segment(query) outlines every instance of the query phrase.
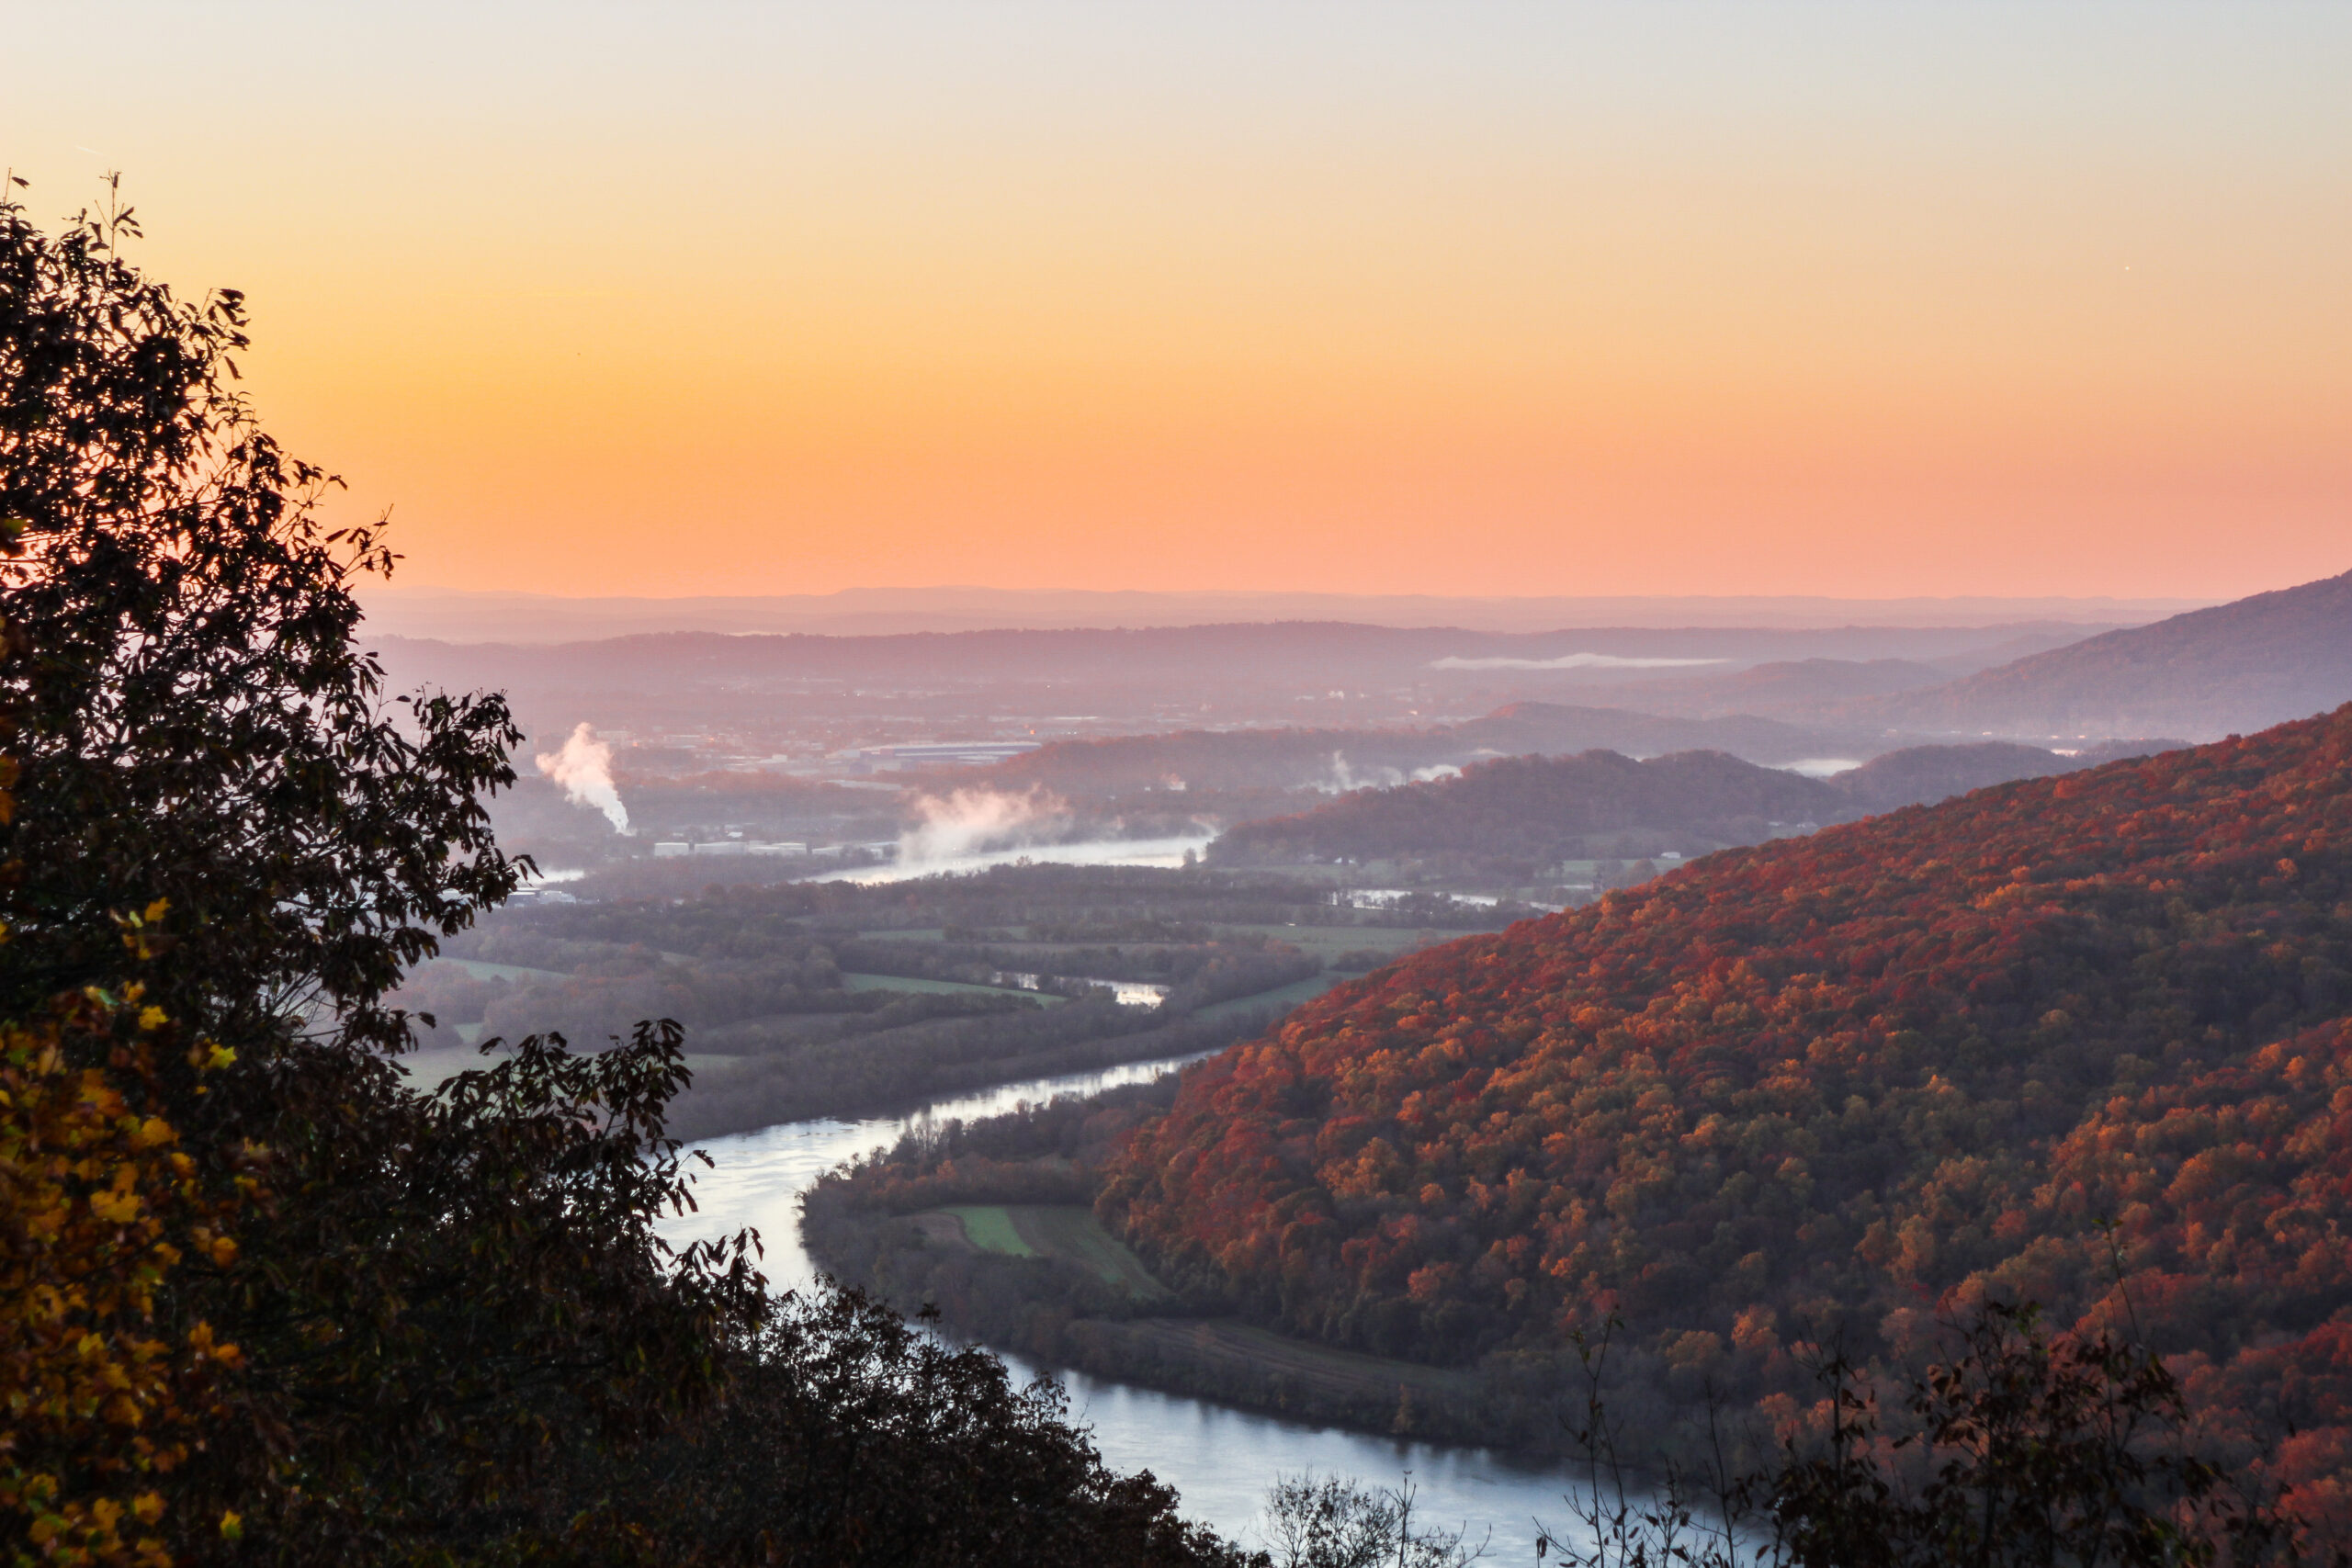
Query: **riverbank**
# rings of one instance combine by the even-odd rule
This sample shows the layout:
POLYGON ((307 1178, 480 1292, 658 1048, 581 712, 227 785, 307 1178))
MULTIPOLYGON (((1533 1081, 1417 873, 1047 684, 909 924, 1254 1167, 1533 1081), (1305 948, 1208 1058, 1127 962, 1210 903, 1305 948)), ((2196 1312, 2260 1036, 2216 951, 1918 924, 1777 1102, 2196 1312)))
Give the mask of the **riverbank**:
MULTIPOLYGON (((1408 1475, 1420 1496, 1420 1516, 1483 1540, 1492 1530, 1492 1551, 1510 1562, 1532 1559, 1537 1518, 1565 1522, 1567 1478, 1560 1469, 1484 1448, 1438 1444, 1241 1408, 1040 1362, 1001 1350, 1018 1380, 1050 1374, 1067 1389, 1073 1417, 1090 1427, 1107 1462, 1124 1472, 1149 1472, 1181 1490, 1185 1512, 1238 1540, 1254 1540, 1254 1520, 1272 1475, 1312 1472, 1394 1485, 1408 1475)), ((715 1166, 700 1173, 695 1210, 664 1224, 662 1233, 674 1246, 755 1228, 763 1235, 763 1269, 776 1292, 807 1287, 820 1271, 799 1237, 800 1199, 828 1170, 912 1134, 933 1136, 953 1122, 977 1123, 1017 1108, 1142 1084, 1182 1062, 1159 1062, 1008 1084, 981 1093, 933 1101, 906 1115, 843 1122, 825 1118, 782 1124, 708 1141, 715 1166)))
POLYGON ((1154 1023, 1108 1000, 1073 1004, 1012 1022, 1004 1039, 989 1028, 908 1029, 804 1048, 786 1064, 803 1070, 784 1074, 763 1060, 747 1064, 713 1056, 690 1065, 695 1078, 673 1107, 670 1132, 681 1139, 696 1141, 814 1118, 853 1119, 883 1114, 945 1098, 978 1093, 1001 1084, 1199 1055, 1259 1034, 1288 1007, 1283 1002, 1210 1018, 1181 1017, 1154 1023))
MULTIPOLYGON (((991 1344, 1057 1366, 1295 1419, 1323 1421, 1374 1434, 1461 1442, 1497 1440, 1487 1423, 1463 1421, 1464 1408, 1489 1404, 1478 1374, 1351 1352, 1281 1336, 1227 1314, 1205 1315, 1156 1279, 1132 1251, 1103 1229, 1090 1206, 1065 1203, 955 1204, 862 1224, 822 1197, 811 1201, 803 1237, 842 1277, 878 1292, 903 1308, 937 1305, 945 1322, 991 1344)), ((1049 1194, 1066 1179, 1068 1172, 1046 1168, 1033 1173, 995 1175, 997 1190, 1049 1194)))
MULTIPOLYGON (((859 1119, 984 1091, 993 1086, 1200 1055, 1261 1033, 1306 997, 1339 981, 1337 975, 1320 975, 1181 1012, 1120 1004, 1107 991, 1074 1001, 1062 996, 893 976, 846 975, 842 994, 870 1004, 861 1015, 756 1019, 744 1025, 689 1029, 687 1038, 688 1085, 672 1104, 667 1130, 684 1141, 701 1141, 814 1118, 859 1119)), ((399 1059, 413 1086, 430 1093, 457 1074, 486 1066, 480 1024, 467 1024, 459 1043, 430 1043, 399 1059)), ((505 970, 526 976, 552 972, 469 963, 466 970, 505 970)))
POLYGON ((1015 867, 891 886, 712 886, 686 900, 613 900, 506 910, 445 942, 441 955, 406 976, 395 1001, 415 1020, 418 1049, 403 1062, 421 1089, 480 1064, 479 1043, 552 1032, 590 1051, 644 1019, 671 1018, 685 1027, 691 1085, 672 1103, 671 1132, 696 1141, 819 1116, 858 1116, 975 1091, 988 1085, 1193 1054, 1257 1033, 1307 998, 1422 942, 1427 933, 1331 905, 1327 890, 1257 879, 1063 866, 1015 867))
POLYGON ((1541 1461, 1562 1453, 1577 1370, 1567 1357, 1502 1352, 1468 1366, 1444 1367, 1360 1352, 1279 1334, 1248 1320, 1234 1303, 1162 1278, 1100 1221, 1093 1211, 1095 1159, 1173 1097, 1173 1079, 1122 1089, 1084 1101, 1065 1100, 904 1140, 888 1153, 818 1179, 803 1201, 802 1237, 811 1255, 837 1277, 876 1292, 904 1312, 933 1307, 951 1331, 1041 1364, 1295 1420, 1331 1424, 1365 1435, 1499 1449, 1541 1461))

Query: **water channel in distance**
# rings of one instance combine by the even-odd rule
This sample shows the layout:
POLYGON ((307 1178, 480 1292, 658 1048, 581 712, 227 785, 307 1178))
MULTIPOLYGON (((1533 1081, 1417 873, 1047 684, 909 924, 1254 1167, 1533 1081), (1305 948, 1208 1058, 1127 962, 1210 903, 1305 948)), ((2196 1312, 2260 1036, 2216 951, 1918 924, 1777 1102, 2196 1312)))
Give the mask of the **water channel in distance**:
MULTIPOLYGON (((1565 1474, 1522 1467, 1491 1452, 1386 1439, 1284 1420, 1074 1373, 1065 1373, 1071 1416, 1090 1428, 1107 1464, 1122 1473, 1148 1470, 1180 1491, 1183 1513, 1249 1546, 1260 1545, 1253 1523, 1274 1475, 1304 1472, 1352 1476, 1369 1485, 1396 1485, 1409 1470, 1419 1520, 1450 1529, 1467 1528, 1469 1541, 1490 1540, 1487 1562, 1534 1562, 1535 1519, 1566 1527, 1565 1474)), ((673 1243, 756 1227, 765 1246, 764 1270, 777 1292, 809 1283, 816 1272, 798 1235, 797 1198, 825 1169, 895 1139, 924 1115, 939 1121, 992 1115, 1066 1093, 1090 1093, 1148 1078, 1172 1066, 1163 1061, 1025 1081, 936 1102, 910 1113, 854 1121, 825 1119, 792 1122, 702 1142, 717 1168, 697 1168, 697 1211, 663 1227, 673 1243)), ((1017 1381, 1034 1375, 1035 1369, 1008 1356, 1017 1381)))

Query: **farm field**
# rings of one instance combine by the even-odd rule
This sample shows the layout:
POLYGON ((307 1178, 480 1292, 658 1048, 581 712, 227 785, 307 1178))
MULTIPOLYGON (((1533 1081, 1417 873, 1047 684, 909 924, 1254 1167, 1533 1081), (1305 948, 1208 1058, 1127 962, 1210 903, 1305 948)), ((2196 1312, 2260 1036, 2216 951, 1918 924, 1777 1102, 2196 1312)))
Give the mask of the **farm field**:
POLYGON ((1056 1005, 1067 999, 1055 995, 1024 991, 1007 987, 994 987, 966 982, 860 973, 843 973, 843 988, 853 992, 892 990, 934 994, 973 994, 989 996, 1016 996, 1041 1006, 1056 1005))
POLYGON ((941 1211, 957 1218, 969 1243, 983 1250, 1016 1256, 1048 1256, 1069 1261, 1143 1301, 1165 1297, 1168 1292, 1125 1246, 1103 1229, 1090 1208, 1079 1205, 966 1205, 941 1211))
POLYGON ((1037 1250, 1021 1235, 1006 1207, 998 1205, 959 1205, 942 1211, 956 1219, 968 1241, 981 1250, 1020 1257, 1038 1256, 1037 1250))
POLYGON ((1340 953, 1362 950, 1380 950, 1396 953, 1410 951, 1419 944, 1421 935, 1418 930, 1396 927, 1346 925, 1250 925, 1221 928, 1240 934, 1267 937, 1288 942, 1308 953, 1326 958, 1340 953))

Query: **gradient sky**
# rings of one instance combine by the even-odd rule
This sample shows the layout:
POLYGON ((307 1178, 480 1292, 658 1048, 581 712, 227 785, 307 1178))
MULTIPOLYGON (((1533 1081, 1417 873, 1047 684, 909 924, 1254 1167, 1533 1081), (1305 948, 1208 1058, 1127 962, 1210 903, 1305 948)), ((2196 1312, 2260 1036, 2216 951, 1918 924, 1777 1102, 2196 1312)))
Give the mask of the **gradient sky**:
POLYGON ((566 592, 803 592, 870 583, 1485 593, 2237 594, 2352 569, 2352 5, 1770 4, 1025 4, 240 6, 175 4, 0 4, 0 150, 43 220, 79 206, 117 168, 148 226, 143 262, 185 288, 244 287, 258 320, 248 375, 264 418, 293 448, 344 473, 352 513, 393 507, 409 582, 566 592))

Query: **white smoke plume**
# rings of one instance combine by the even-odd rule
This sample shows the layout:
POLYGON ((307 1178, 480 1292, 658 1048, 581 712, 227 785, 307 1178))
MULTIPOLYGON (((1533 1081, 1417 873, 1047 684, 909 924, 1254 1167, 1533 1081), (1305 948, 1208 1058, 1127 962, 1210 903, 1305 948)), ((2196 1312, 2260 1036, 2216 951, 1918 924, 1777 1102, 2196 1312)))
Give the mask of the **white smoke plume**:
POLYGON ((1361 770, 1351 766, 1342 751, 1334 751, 1326 774, 1309 783, 1309 786, 1323 794, 1344 794, 1363 789, 1391 787, 1409 782, 1425 783, 1461 775, 1463 769, 1453 763, 1435 763, 1414 770, 1408 774, 1390 766, 1377 765, 1361 770))
POLYGON ((899 845, 899 868, 951 862, 994 851, 1052 840, 1068 830, 1068 803, 1039 785, 1017 795, 991 788, 958 789, 944 799, 928 795, 914 802, 921 823, 902 833, 899 845))
POLYGON ((596 739, 591 723, 582 721, 555 755, 540 754, 535 759, 539 771, 562 787, 570 802, 591 807, 602 812, 618 833, 629 831, 628 814, 618 795, 610 773, 611 747, 596 739))

